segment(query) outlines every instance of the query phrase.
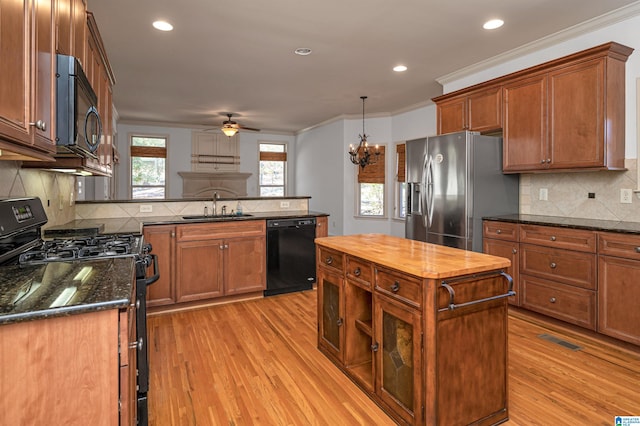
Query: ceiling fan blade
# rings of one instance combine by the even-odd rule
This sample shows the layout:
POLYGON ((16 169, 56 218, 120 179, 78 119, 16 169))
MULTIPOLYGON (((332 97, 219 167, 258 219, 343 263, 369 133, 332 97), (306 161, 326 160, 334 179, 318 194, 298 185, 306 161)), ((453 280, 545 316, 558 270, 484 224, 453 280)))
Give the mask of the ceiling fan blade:
POLYGON ((237 126, 237 127, 242 130, 252 131, 259 132, 262 130, 255 128, 247 127, 240 125, 237 126))

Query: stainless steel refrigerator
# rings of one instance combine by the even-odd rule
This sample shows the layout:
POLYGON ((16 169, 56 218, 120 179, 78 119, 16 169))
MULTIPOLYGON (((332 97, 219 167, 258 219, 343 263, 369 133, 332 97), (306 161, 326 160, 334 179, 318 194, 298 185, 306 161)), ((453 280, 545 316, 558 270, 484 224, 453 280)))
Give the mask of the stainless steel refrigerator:
POLYGON ((474 251, 482 252, 482 217, 519 213, 519 174, 506 175, 502 173, 502 138, 482 135, 476 132, 465 131, 414 140, 406 141, 407 189, 407 207, 405 234, 407 238, 474 251))

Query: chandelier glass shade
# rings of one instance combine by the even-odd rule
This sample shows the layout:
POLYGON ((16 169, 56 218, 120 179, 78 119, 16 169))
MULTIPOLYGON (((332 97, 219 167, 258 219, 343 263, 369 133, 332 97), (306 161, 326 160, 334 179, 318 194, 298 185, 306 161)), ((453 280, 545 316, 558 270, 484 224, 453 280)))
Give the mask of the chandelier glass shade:
POLYGON ((360 140, 358 145, 354 148, 353 144, 349 144, 349 150, 348 152, 350 160, 353 164, 360 166, 363 170, 368 165, 372 165, 376 163, 380 153, 379 148, 376 144, 374 151, 368 146, 367 137, 365 130, 365 110, 364 103, 368 96, 361 96, 363 107, 362 119, 363 121, 363 132, 359 136, 360 140))

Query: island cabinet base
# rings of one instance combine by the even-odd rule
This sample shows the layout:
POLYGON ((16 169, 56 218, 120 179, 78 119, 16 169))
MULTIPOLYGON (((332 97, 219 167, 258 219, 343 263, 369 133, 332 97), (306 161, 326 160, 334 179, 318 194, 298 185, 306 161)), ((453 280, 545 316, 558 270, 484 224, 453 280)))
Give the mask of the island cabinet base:
POLYGON ((507 301, 512 285, 510 277, 501 271, 510 265, 506 259, 387 236, 360 236, 317 238, 318 306, 318 348, 398 423, 406 425, 490 425, 508 421, 507 394, 507 301), (363 242, 362 248, 358 249, 354 242, 363 242), (380 245, 386 250, 377 250, 378 238, 380 245))

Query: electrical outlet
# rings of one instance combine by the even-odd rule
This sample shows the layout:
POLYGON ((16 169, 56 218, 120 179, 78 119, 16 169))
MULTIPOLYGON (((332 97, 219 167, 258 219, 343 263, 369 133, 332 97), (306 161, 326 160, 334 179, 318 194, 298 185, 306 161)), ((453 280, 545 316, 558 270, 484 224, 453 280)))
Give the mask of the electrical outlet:
POLYGON ((539 200, 543 201, 547 201, 548 199, 548 189, 546 188, 540 188, 539 193, 539 200))
POLYGON ((632 196, 633 192, 632 189, 621 189, 620 192, 620 203, 631 204, 632 202, 632 196))
POLYGON ((280 208, 289 208, 290 204, 289 201, 281 201, 280 204, 280 208))
POLYGON ((152 205, 140 205, 139 209, 140 213, 149 213, 153 211, 153 209, 152 205))
POLYGON ((74 200, 74 193, 72 192, 70 192, 70 199, 69 206, 73 206, 74 200))

